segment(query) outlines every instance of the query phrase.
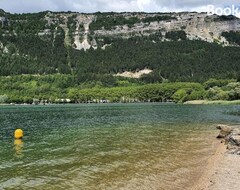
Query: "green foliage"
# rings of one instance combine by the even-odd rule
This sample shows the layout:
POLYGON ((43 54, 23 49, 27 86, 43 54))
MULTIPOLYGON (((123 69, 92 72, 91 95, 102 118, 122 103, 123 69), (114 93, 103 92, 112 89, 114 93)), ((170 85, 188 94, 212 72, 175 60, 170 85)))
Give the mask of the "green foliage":
POLYGON ((187 35, 185 31, 170 31, 172 32, 167 32, 165 36, 167 38, 175 41, 180 40, 186 40, 187 39, 187 35))
POLYGON ((159 39, 156 44, 147 38, 133 38, 129 39, 111 39, 112 45, 104 50, 99 49, 95 50, 90 50, 86 52, 73 50, 70 51, 71 62, 75 65, 75 68, 82 73, 101 73, 99 74, 114 73, 128 71, 134 71, 138 69, 143 69, 147 67, 155 71, 151 74, 143 77, 143 81, 148 82, 160 82, 164 79, 168 79, 170 81, 204 81, 210 78, 236 78, 237 72, 240 68, 238 61, 240 57, 240 49, 235 47, 222 47, 218 45, 200 41, 182 41, 160 42, 159 39))
POLYGON ((98 15, 95 21, 90 24, 90 29, 93 30, 98 30, 103 28, 107 30, 111 30, 114 27, 120 25, 129 25, 127 26, 132 27, 135 23, 140 22, 140 21, 141 20, 136 17, 131 17, 128 19, 127 19, 123 16, 115 16, 103 14, 98 14, 98 15))
POLYGON ((208 99, 213 100, 228 100, 229 98, 229 92, 223 91, 221 88, 217 87, 212 87, 214 88, 210 88, 208 91, 208 99))
MULTIPOLYGON (((73 16, 68 17, 68 20, 67 25, 69 29, 69 35, 72 40, 73 38, 73 34, 76 30, 76 15, 71 15, 73 16)), ((83 29, 83 26, 81 26, 80 29, 83 29)))
POLYGON ((188 93, 189 92, 185 89, 180 89, 174 93, 172 97, 172 99, 176 102, 183 102, 186 97, 187 97, 188 93))
POLYGON ((34 34, 22 34, 18 36, 8 36, 4 37, 0 36, 0 41, 3 41, 9 51, 9 54, 0 54, 2 58, 0 60, 0 64, 2 68, 0 72, 0 75, 5 76, 9 75, 24 74, 43 74, 43 73, 47 74, 59 72, 64 74, 65 73, 71 73, 67 60, 67 50, 64 45, 64 37, 65 35, 63 29, 59 28, 57 30, 57 34, 53 42, 49 41, 44 41, 34 34), (12 54, 18 52, 18 55, 12 54))
POLYGON ((192 93, 188 95, 188 96, 184 99, 188 101, 195 100, 202 100, 206 99, 207 95, 207 92, 204 90, 198 90, 196 91, 192 91, 192 93))
MULTIPOLYGON (((95 36, 94 31, 90 30, 90 35, 89 39, 96 39, 99 48, 96 50, 90 49, 85 52, 77 50, 66 44, 65 33, 60 25, 64 20, 57 14, 44 12, 31 14, 11 14, 3 13, 9 20, 10 25, 0 26, 0 42, 4 45, 0 49, 0 76, 12 76, 26 74, 38 75, 61 74, 71 74, 75 81, 75 85, 79 85, 81 88, 104 87, 126 86, 133 83, 142 84, 168 82, 204 82, 210 78, 221 79, 238 79, 240 67, 239 61, 240 57, 240 47, 226 47, 201 41, 194 41, 186 40, 186 33, 183 31, 168 32, 165 36, 173 41, 166 42, 162 42, 162 31, 158 31, 148 36, 137 34, 138 36, 125 39, 120 36, 95 36), (113 74, 126 71, 135 71, 148 68, 154 71, 151 74, 142 76, 142 78, 133 82, 126 79, 128 82, 120 84, 113 74), (53 24, 47 24, 44 16, 53 17, 53 24), (41 35, 37 34, 45 30, 49 29, 51 34, 41 35), (100 47, 106 44, 110 45, 103 51, 100 47)), ((90 28, 95 29, 103 27, 111 28, 117 25, 122 25, 126 24, 130 26, 138 22, 147 22, 147 21, 138 17, 138 13, 134 14, 130 17, 124 17, 115 13, 96 13, 97 19, 91 24, 90 28)), ((67 24, 68 25, 70 38, 76 28, 76 14, 69 15, 67 24)), ((167 14, 145 18, 150 22, 171 19, 167 14)), ((217 84, 213 81, 205 86, 207 89, 217 86, 222 87, 227 83, 217 84)), ((234 36, 239 34, 232 33, 234 41, 237 41, 234 36)), ((47 89, 46 85, 42 90, 47 89)), ((66 86, 64 82, 62 86, 66 86)))
POLYGON ((23 14, 8 14, 6 15, 9 20, 10 20, 10 24, 8 25, 7 29, 11 31, 15 31, 18 34, 34 33, 35 34, 40 31, 44 29, 47 22, 44 18, 46 12, 39 12, 41 13, 29 14, 31 13, 23 14))
POLYGON ((0 95, 0 104, 3 103, 7 103, 8 97, 7 95, 0 95))
POLYGON ((201 82, 211 78, 237 78, 240 67, 238 61, 240 58, 240 49, 237 47, 222 47, 218 45, 200 41, 181 41, 161 42, 159 36, 153 37, 123 39, 104 37, 104 43, 113 44, 104 50, 100 49, 95 50, 91 49, 86 52, 64 47, 64 31, 59 27, 57 31, 58 34, 53 42, 43 41, 36 35, 30 35, 10 36, 0 39, 9 49, 11 53, 5 54, 0 52, 1 57, 0 62, 1 67, 0 74, 2 76, 22 74, 48 74, 57 73, 70 74, 72 70, 78 76, 80 82, 86 82, 90 80, 99 81, 102 76, 125 71, 134 71, 138 69, 143 69, 147 67, 154 71, 152 74, 143 76, 142 81, 149 83, 160 82, 164 79, 171 81, 192 81, 201 82), (151 42, 154 39, 156 43, 151 42))
POLYGON ((225 80, 221 79, 221 80, 214 79, 210 79, 204 83, 205 90, 206 89, 212 88, 216 86, 218 87, 222 87, 227 85, 231 82, 233 82, 233 80, 225 80))
POLYGON ((240 98, 240 82, 232 82, 228 84, 224 89, 230 93, 228 93, 229 99, 230 100, 239 100, 240 98))
MULTIPOLYGON (((114 78, 115 82, 113 87, 113 82, 105 84, 104 81, 94 81, 90 80, 87 82, 82 83, 78 81, 78 76, 58 74, 53 75, 23 75, 8 77, 0 77, 0 99, 0 103, 29 103, 45 101, 54 103, 62 103, 61 99, 69 99, 73 102, 98 102, 101 100, 107 100, 111 102, 139 102, 137 101, 146 102, 150 101, 153 102, 163 102, 171 100, 180 103, 191 100, 199 100, 203 99, 216 100, 236 100, 240 98, 240 83, 236 82, 231 82, 225 86, 219 87, 214 87, 206 90, 202 84, 198 83, 167 83, 143 84, 133 79, 129 80, 122 78, 114 78)), ((107 76, 107 81, 110 81, 107 76)))
POLYGON ((232 31, 228 32, 223 32, 222 35, 224 37, 230 42, 233 43, 240 45, 240 32, 232 31))
POLYGON ((238 72, 237 75, 237 81, 240 82, 240 72, 238 72))

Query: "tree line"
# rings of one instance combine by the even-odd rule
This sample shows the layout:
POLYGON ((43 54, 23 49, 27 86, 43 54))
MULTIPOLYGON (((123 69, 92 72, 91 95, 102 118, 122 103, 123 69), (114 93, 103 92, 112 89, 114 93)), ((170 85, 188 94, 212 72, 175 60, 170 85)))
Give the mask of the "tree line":
POLYGON ((236 100, 240 99, 240 83, 235 80, 223 80, 211 79, 203 83, 181 82, 169 83, 169 82, 150 84, 143 83, 134 79, 116 78, 116 83, 114 87, 105 87, 101 82, 95 82, 77 83, 77 78, 72 75, 57 74, 53 75, 26 75, 7 77, 0 77, 0 103, 26 103, 31 104, 35 101, 49 103, 66 103, 68 99, 72 103, 84 103, 93 102, 97 103, 102 101, 111 102, 164 102, 168 101, 172 102, 180 103, 192 100, 236 100))

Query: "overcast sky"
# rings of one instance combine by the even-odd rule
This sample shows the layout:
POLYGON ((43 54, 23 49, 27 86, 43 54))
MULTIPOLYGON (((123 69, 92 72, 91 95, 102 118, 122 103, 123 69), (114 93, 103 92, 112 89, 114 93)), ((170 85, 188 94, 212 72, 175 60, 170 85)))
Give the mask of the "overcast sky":
POLYGON ((8 12, 15 13, 38 12, 47 10, 54 11, 72 11, 90 13, 99 11, 104 12, 108 12, 112 11, 117 12, 130 12, 134 11, 155 12, 168 12, 191 11, 200 11, 207 12, 207 6, 210 4, 214 5, 217 7, 225 7, 233 5, 240 6, 240 0, 186 0, 0 0, 0 8, 8 12))

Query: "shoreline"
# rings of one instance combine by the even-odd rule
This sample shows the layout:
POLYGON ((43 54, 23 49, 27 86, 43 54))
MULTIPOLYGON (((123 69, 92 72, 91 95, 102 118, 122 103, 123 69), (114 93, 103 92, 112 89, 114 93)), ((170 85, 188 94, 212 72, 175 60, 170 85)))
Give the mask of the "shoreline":
POLYGON ((216 146, 215 153, 212 154, 208 160, 203 172, 201 176, 193 185, 190 189, 193 190, 225 190, 229 189, 234 190, 238 190, 240 187, 240 155, 230 153, 228 147, 230 143, 227 143, 226 140, 222 140, 216 139, 218 140, 214 141, 213 146, 216 146))
POLYGON ((223 158, 225 153, 226 153, 226 147, 222 142, 221 144, 219 140, 218 142, 214 142, 215 145, 213 146, 217 146, 216 149, 216 151, 210 157, 207 161, 207 165, 205 167, 203 172, 201 176, 193 185, 190 189, 193 190, 206 190, 211 189, 213 185, 213 180, 212 182, 213 177, 216 173, 217 168, 221 166, 219 166, 219 161, 223 158), (219 143, 218 145, 216 144, 219 143))
POLYGON ((191 101, 188 101, 182 104, 189 105, 240 105, 240 100, 227 101, 223 100, 212 101, 208 100, 195 100, 191 101))
POLYGON ((21 104, 10 103, 0 104, 0 106, 43 106, 60 105, 78 105, 101 104, 135 104, 152 103, 166 104, 179 105, 240 105, 240 100, 228 101, 218 100, 218 101, 200 100, 192 100, 194 101, 189 101, 179 104, 180 103, 170 102, 109 102, 99 103, 93 102, 71 103, 55 103, 35 104, 19 103, 21 104))

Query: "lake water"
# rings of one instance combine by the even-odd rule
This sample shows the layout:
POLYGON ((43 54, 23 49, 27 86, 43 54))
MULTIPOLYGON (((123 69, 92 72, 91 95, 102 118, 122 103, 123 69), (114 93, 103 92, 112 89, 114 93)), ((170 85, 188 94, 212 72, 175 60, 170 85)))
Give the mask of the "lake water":
POLYGON ((231 124, 240 123, 240 117, 228 113, 240 110, 240 106, 197 105, 183 105, 148 103, 150 104, 120 104, 86 105, 38 106, 0 106, 0 189, 81 189, 85 190, 132 189, 184 189, 200 176, 203 166, 214 151, 214 143, 216 134, 215 125, 219 123, 226 123, 231 124), (22 140, 13 140, 13 133, 16 128, 23 128, 25 136, 22 140))

